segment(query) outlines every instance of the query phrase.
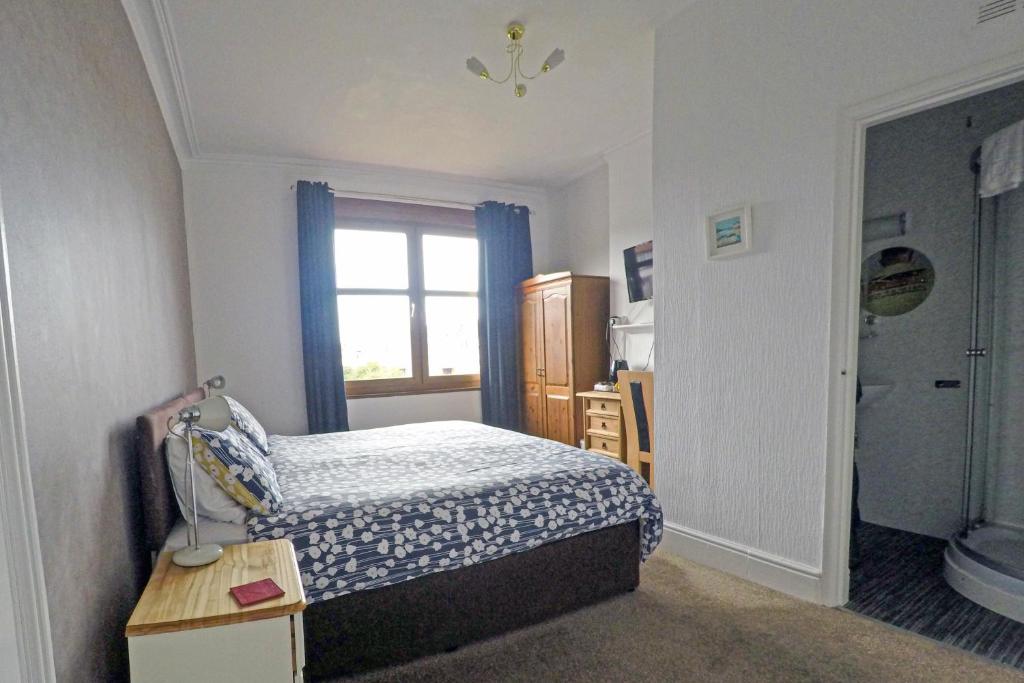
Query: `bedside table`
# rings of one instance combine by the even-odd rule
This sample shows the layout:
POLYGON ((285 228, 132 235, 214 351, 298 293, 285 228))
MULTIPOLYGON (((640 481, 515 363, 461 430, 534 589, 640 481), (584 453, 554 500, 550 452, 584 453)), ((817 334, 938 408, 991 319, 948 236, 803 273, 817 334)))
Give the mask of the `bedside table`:
POLYGON ((616 392, 587 391, 577 393, 576 396, 584 401, 584 419, 585 427, 584 446, 586 450, 604 455, 620 461, 624 462, 624 437, 620 395, 616 392))
POLYGON ((130 661, 131 681, 136 682, 215 681, 219 683, 260 681, 301 682, 305 663, 302 618, 306 603, 293 547, 288 539, 228 545, 221 560, 203 567, 187 568, 172 564, 170 552, 160 555, 155 569, 126 627, 130 661), (283 596, 241 608, 229 593, 231 587, 270 577, 285 591, 283 596))

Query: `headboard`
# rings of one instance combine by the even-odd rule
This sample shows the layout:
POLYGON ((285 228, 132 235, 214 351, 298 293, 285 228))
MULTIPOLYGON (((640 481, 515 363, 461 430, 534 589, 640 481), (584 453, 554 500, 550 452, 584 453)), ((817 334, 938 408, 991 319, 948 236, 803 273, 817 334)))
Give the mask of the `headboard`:
POLYGON ((168 420, 186 406, 201 400, 207 395, 202 387, 197 388, 142 415, 137 418, 137 454, 139 461, 140 491, 142 496, 141 507, 143 511, 146 547, 151 551, 160 551, 180 513, 169 476, 164 449, 164 440, 168 433, 168 420))

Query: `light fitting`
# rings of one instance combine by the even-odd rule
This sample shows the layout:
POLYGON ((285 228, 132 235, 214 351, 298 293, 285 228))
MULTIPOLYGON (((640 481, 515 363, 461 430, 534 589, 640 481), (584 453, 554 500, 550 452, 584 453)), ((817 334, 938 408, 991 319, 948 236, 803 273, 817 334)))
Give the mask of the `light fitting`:
POLYGON ((199 539, 198 518, 195 489, 195 477, 194 473, 195 461, 192 433, 194 427, 218 432, 227 429, 231 420, 231 407, 223 396, 212 396, 182 409, 177 415, 178 422, 184 423, 184 429, 181 435, 170 432, 184 439, 188 445, 188 458, 186 462, 186 471, 191 493, 191 510, 192 544, 177 551, 172 555, 172 561, 177 565, 187 567, 203 566, 219 560, 223 553, 223 548, 218 544, 213 543, 201 544, 199 539))
POLYGON ((525 33, 525 28, 522 23, 512 22, 506 29, 506 35, 509 40, 506 50, 510 60, 510 69, 507 75, 500 80, 493 78, 483 63, 475 57, 470 57, 466 62, 467 69, 480 78, 499 84, 502 84, 512 79, 514 84, 514 92, 517 97, 524 97, 527 90, 526 84, 519 80, 532 80, 542 74, 550 71, 563 62, 565 57, 564 51, 559 48, 554 49, 542 65, 539 71, 530 77, 521 70, 520 61, 524 48, 521 41, 525 33))

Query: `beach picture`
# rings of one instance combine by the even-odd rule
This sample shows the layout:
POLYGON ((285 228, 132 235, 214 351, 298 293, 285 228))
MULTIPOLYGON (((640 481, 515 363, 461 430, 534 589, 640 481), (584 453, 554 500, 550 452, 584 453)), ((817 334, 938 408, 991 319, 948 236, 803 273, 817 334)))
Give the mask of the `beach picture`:
POLYGON ((707 237, 708 257, 712 259, 735 255, 749 250, 751 238, 751 211, 748 205, 710 215, 707 220, 707 237))
POLYGON ((715 222, 714 228, 715 232, 715 240, 716 248, 720 248, 739 243, 742 241, 741 230, 741 221, 739 217, 730 217, 715 222))

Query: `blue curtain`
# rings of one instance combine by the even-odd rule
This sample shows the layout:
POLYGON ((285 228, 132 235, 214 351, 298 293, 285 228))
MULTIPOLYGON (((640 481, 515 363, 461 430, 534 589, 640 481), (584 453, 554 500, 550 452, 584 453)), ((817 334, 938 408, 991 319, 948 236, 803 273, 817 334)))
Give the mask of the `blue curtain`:
POLYGON ((486 201, 474 211, 479 251, 479 333, 482 418, 485 424, 518 431, 521 421, 520 332, 519 283, 533 275, 532 256, 528 207, 486 201))
POLYGON ((308 429, 311 434, 344 431, 349 429, 341 351, 334 266, 334 196, 326 184, 299 181, 296 186, 298 222, 298 245, 303 356, 308 429))

